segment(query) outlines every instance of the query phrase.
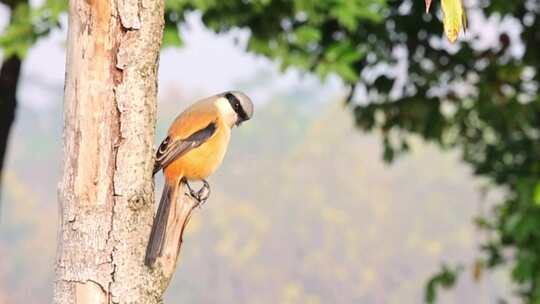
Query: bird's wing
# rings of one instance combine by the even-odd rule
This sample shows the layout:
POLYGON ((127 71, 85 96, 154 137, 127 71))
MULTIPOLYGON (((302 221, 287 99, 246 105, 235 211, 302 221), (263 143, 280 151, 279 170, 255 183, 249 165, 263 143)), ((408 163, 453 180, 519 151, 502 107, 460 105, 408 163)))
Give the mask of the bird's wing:
POLYGON ((201 145, 215 133, 217 127, 215 122, 210 122, 206 127, 195 132, 186 138, 182 139, 175 139, 168 135, 161 144, 156 153, 156 160, 154 165, 153 174, 166 167, 173 161, 193 149, 201 145))

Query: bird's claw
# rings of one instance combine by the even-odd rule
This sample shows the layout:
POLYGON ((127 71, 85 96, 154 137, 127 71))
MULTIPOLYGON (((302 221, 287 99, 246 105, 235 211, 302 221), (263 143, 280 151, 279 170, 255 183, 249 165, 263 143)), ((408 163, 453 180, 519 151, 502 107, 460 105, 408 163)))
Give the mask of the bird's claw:
POLYGON ((189 190, 190 194, 197 202, 197 206, 202 206, 208 200, 210 193, 210 187, 207 181, 203 179, 203 186, 197 191, 193 190, 187 181, 186 184, 189 190))
POLYGON ((200 206, 205 203, 209 197, 210 192, 210 188, 208 187, 203 186, 197 193, 197 197, 196 198, 199 202, 200 206))

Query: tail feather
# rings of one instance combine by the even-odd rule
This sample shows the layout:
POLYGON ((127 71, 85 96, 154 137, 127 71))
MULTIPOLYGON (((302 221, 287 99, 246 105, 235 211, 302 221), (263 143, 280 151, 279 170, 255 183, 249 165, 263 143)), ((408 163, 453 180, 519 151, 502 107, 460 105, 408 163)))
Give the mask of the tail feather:
POLYGON ((150 267, 154 264, 156 260, 161 254, 164 245, 167 223, 169 216, 171 204, 174 203, 174 198, 177 186, 169 184, 166 180, 160 202, 152 227, 146 251, 145 260, 145 264, 150 267))

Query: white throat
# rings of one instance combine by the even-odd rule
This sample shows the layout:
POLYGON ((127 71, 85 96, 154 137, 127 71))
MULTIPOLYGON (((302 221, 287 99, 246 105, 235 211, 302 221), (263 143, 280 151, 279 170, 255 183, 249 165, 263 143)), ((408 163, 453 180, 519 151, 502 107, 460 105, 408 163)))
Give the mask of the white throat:
POLYGON ((226 98, 223 97, 216 99, 215 104, 218 109, 219 113, 221 117, 228 126, 232 128, 236 122, 237 120, 237 115, 226 98))

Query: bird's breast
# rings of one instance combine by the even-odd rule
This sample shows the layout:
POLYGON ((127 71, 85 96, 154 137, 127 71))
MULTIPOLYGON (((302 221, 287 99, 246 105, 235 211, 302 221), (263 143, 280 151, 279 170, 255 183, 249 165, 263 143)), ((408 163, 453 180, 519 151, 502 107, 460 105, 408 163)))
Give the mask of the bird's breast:
POLYGON ((190 151, 172 163, 167 169, 168 170, 179 172, 183 176, 189 180, 198 180, 205 179, 209 176, 219 167, 223 160, 227 150, 230 139, 230 129, 221 123, 218 127, 215 134, 198 147, 190 151))

